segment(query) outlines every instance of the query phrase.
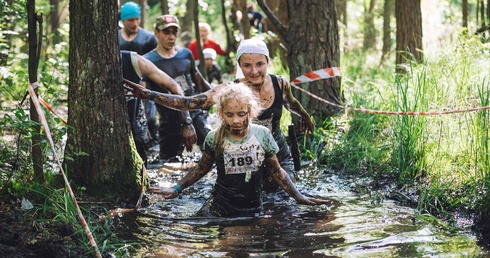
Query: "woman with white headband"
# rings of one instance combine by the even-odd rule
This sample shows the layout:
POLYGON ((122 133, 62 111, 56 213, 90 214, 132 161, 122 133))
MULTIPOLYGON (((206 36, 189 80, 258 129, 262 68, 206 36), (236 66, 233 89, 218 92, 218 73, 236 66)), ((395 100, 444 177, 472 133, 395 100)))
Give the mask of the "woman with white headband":
MULTIPOLYGON (((294 175, 294 163, 290 151, 280 127, 283 106, 292 113, 301 117, 303 124, 302 128, 307 133, 312 132, 314 128, 313 123, 309 115, 297 99, 293 96, 289 82, 283 78, 279 76, 268 74, 267 70, 270 63, 269 52, 265 43, 261 40, 253 38, 243 40, 237 50, 237 77, 236 82, 241 82, 253 89, 259 96, 261 104, 265 110, 252 122, 268 127, 273 134, 273 136, 279 147, 279 151, 277 154, 281 167, 292 176, 294 175)), ((187 97, 176 95, 163 94, 157 93, 154 101, 158 104, 171 108, 184 111, 197 109, 208 108, 214 104, 213 97, 220 87, 226 87, 226 84, 221 84, 206 92, 196 95, 187 97)), ((139 85, 131 84, 134 96, 145 99, 151 97, 155 93, 139 85)), ((264 189, 269 192, 275 191, 278 187, 274 180, 268 177, 264 189)))

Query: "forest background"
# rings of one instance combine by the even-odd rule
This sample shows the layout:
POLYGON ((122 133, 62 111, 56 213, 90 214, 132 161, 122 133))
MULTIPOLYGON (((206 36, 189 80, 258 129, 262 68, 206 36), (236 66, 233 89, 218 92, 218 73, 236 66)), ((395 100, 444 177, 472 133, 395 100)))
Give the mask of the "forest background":
MULTIPOLYGON (((365 190, 377 201, 387 198, 394 198, 417 208, 420 214, 431 214, 450 223, 455 213, 470 216, 476 225, 484 225, 490 214, 489 206, 490 162, 487 108, 490 104, 488 69, 490 47, 488 41, 489 1, 456 1, 430 0, 418 1, 421 14, 421 47, 414 51, 401 53, 396 45, 398 41, 395 1, 335 1, 338 24, 339 60, 330 60, 342 68, 341 91, 336 97, 320 89, 315 93, 344 107, 340 113, 338 108, 329 108, 327 113, 314 112, 317 128, 311 137, 300 139, 302 159, 311 161, 315 165, 324 166, 339 174, 372 177, 374 182, 393 182, 389 191, 379 191, 384 185, 372 185, 365 190), (428 115, 374 114, 380 111, 432 111, 428 115)), ((1 114, 0 191, 5 199, 2 208, 11 202, 19 208, 23 197, 45 205, 36 206, 36 213, 52 221, 60 219, 59 213, 67 214, 63 219, 77 225, 77 216, 59 177, 60 172, 48 140, 26 104, 20 105, 25 93, 34 72, 40 81, 39 95, 67 120, 67 103, 77 98, 71 94, 70 67, 70 30, 68 1, 36 1, 35 10, 44 19, 42 45, 39 49, 39 70, 29 71, 28 65, 33 55, 29 47, 28 31, 29 1, 15 1, 0 0, 1 19, 0 44, 1 114)), ((181 35, 181 45, 185 44, 187 36, 195 37, 193 18, 210 23, 213 29, 212 37, 228 49, 231 59, 241 37, 259 36, 267 40, 273 59, 271 72, 291 77, 288 47, 275 27, 268 18, 264 23, 265 32, 260 34, 254 29, 240 31, 233 19, 232 7, 245 5, 247 1, 147 1, 143 26, 151 31, 153 18, 163 13, 175 14, 180 18, 183 28, 189 28, 190 34, 181 35), (227 25, 231 30, 228 36, 222 18, 223 7, 226 11, 227 25), (188 14, 197 7, 199 16, 188 14)), ((56 149, 65 161, 82 159, 92 154, 83 150, 63 152, 70 128, 60 118, 46 112, 56 149)), ((104 182, 84 182, 84 176, 77 177, 77 171, 67 170, 73 172, 77 196, 89 199, 104 182)), ((304 19, 293 12, 284 14, 280 1, 265 1, 277 16, 285 15, 289 19, 304 19)), ((294 89, 294 93, 307 108, 312 101, 318 106, 330 106, 294 89)), ((134 167, 132 175, 138 175, 137 161, 128 152, 122 155, 125 167, 134 167)), ((226 71, 232 73, 232 63, 220 57, 219 62, 226 71)), ((127 125, 121 121, 122 135, 129 135, 127 125)), ((309 67, 305 72, 327 67, 309 67)), ((315 87, 312 83, 301 87, 311 89, 315 87)))

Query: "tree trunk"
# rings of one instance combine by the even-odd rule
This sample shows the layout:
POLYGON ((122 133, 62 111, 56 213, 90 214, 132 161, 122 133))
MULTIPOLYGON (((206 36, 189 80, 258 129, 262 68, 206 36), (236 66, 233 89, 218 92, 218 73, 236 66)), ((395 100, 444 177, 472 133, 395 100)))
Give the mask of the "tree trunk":
POLYGON ((391 42, 391 18, 394 10, 394 0, 385 0, 384 2, 383 19, 383 42, 382 53, 381 62, 383 62, 387 55, 390 53, 392 45, 391 42))
POLYGON ((421 61, 423 57, 422 51, 423 47, 422 42, 422 20, 420 0, 396 0, 395 4, 396 26, 397 30, 396 35, 396 58, 397 72, 405 72, 401 65, 409 61, 421 61))
POLYGON ((462 3, 462 26, 465 28, 469 27, 468 26, 468 0, 463 0, 462 3))
MULTIPOLYGON (((193 38, 193 19, 194 21, 193 15, 185 15, 185 16, 181 18, 180 23, 181 31, 180 38, 182 42, 184 47, 187 47, 193 38)), ((190 0, 186 2, 186 13, 188 14, 192 14, 194 9, 199 7, 194 5, 196 5, 196 1, 190 0)))
POLYGON ((194 17, 193 24, 194 22, 194 28, 198 54, 199 62, 198 68, 203 77, 203 78, 207 78, 207 72, 205 68, 205 63, 204 59, 203 50, 200 37, 199 20, 199 9, 198 0, 191 0, 189 1, 194 1, 194 4, 192 12, 192 17, 194 17))
POLYGON ((365 10, 364 17, 365 22, 364 25, 364 35, 363 46, 364 50, 366 50, 374 48, 376 44, 376 29, 374 23, 374 19, 375 15, 374 11, 376 2, 375 0, 369 0, 369 6, 366 6, 366 2, 364 5, 365 10))
POLYGON ((487 20, 490 25, 490 0, 487 0, 487 6, 486 10, 487 20))
POLYGON ((239 26, 241 27, 240 32, 241 30, 244 39, 246 39, 250 38, 250 25, 249 20, 247 14, 247 1, 245 0, 233 0, 235 7, 236 5, 237 10, 241 12, 242 16, 241 21, 239 21, 239 26))
MULTIPOLYGON (((308 72, 324 68, 335 67, 340 67, 339 37, 338 32, 337 18, 334 0, 307 0, 303 1, 295 0, 288 0, 289 8, 290 12, 288 16, 296 18, 289 20, 288 43, 289 41, 288 62, 290 73, 290 78, 293 79, 308 72)), ((302 83, 301 87, 314 94, 325 99, 339 104, 342 100, 340 86, 341 77, 336 77, 309 83, 302 83)), ((326 117, 331 116, 338 112, 338 108, 336 108, 313 98, 306 94, 293 89, 294 94, 305 108, 315 119, 317 124, 321 124, 326 117)))
POLYGON ((161 8, 162 14, 169 14, 169 11, 168 0, 162 0, 160 1, 161 5, 161 8))
POLYGON ((479 16, 480 12, 481 4, 483 0, 477 0, 476 16, 476 23, 479 24, 480 18, 479 16))
POLYGON ((486 22, 485 15, 485 7, 484 0, 479 1, 480 3, 480 15, 481 27, 485 27, 485 20, 486 22))
POLYGON ((347 28, 347 23, 348 19, 347 12, 347 0, 337 0, 336 3, 336 7, 337 15, 339 20, 342 24, 343 28, 343 32, 344 44, 345 44, 347 37, 348 39, 347 28))
MULTIPOLYGON (((37 75, 39 62, 40 41, 38 41, 38 20, 42 18, 35 13, 35 0, 28 0, 26 4, 28 20, 28 26, 29 58, 29 63, 28 67, 29 81, 31 83, 37 83, 38 77, 37 75)), ((34 180, 40 183, 44 183, 44 173, 43 166, 44 160, 41 145, 41 132, 40 119, 34 104, 31 98, 30 103, 30 119, 38 124, 33 125, 34 133, 31 140, 32 144, 31 148, 34 174, 34 180)), ((33 90, 37 95, 37 88, 33 90)))
POLYGON ((274 33, 279 35, 279 37, 270 37, 268 40, 268 46, 271 57, 276 57, 278 54, 282 63, 287 63, 287 54, 288 44, 285 40, 285 37, 287 37, 287 30, 283 33, 279 32, 276 28, 272 22, 273 18, 268 15, 263 5, 267 6, 283 27, 287 28, 289 23, 288 10, 288 4, 286 1, 276 0, 267 0, 266 3, 260 0, 256 1, 268 18, 263 20, 264 24, 264 32, 270 31, 274 33))
POLYGON ((59 6, 59 1, 57 0, 50 0, 50 11, 49 15, 50 19, 51 31, 53 34, 53 44, 55 44, 60 43, 61 39, 58 30, 60 22, 59 17, 60 17, 59 6))
POLYGON ((117 0, 102 1, 84 0, 72 0, 69 5, 70 21, 69 74, 70 79, 68 95, 69 126, 67 145, 65 153, 65 160, 67 171, 76 184, 86 187, 88 193, 96 196, 110 198, 114 196, 120 196, 127 197, 138 193, 139 172, 142 168, 142 161, 137 153, 131 133, 122 83, 122 74, 119 49, 117 38, 117 24, 113 21, 117 19, 117 0))
POLYGON ((141 6, 140 17, 141 15, 140 22, 140 27, 143 28, 145 27, 146 14, 146 10, 147 2, 146 0, 139 0, 139 5, 141 6))
POLYGON ((229 13, 226 9, 225 0, 221 0, 221 14, 222 22, 225 28, 226 36, 226 53, 225 66, 221 68, 223 73, 231 73, 235 70, 235 65, 231 59, 229 55, 230 52, 236 52, 237 48, 234 43, 235 41, 233 36, 229 28, 228 23, 228 17, 229 13))

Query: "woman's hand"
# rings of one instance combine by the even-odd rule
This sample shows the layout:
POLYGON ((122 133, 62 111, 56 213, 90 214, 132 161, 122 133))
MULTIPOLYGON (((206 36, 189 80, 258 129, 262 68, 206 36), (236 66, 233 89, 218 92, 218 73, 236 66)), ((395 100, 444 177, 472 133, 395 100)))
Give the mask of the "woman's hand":
POLYGON ((306 136, 314 131, 314 124, 310 116, 306 117, 302 117, 300 120, 300 129, 304 132, 306 136))

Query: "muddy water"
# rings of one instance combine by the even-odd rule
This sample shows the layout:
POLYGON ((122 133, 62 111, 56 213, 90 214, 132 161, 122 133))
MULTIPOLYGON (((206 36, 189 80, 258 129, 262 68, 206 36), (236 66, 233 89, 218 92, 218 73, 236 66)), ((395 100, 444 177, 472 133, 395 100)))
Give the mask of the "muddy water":
MULTIPOLYGON (((265 215, 261 217, 247 217, 230 219, 193 217, 194 213, 201 207, 212 188, 216 173, 211 173, 174 200, 165 200, 155 195, 150 195, 150 206, 119 218, 121 225, 117 236, 130 241, 136 241, 143 244, 134 257, 247 257, 251 256, 266 257, 486 257, 490 254, 477 246, 475 236, 469 231, 463 229, 451 230, 429 220, 419 220, 414 209, 398 205, 390 200, 375 201, 372 195, 357 195, 350 191, 352 183, 338 178, 334 173, 327 173, 319 168, 308 171, 304 170, 297 185, 302 193, 333 200, 333 205, 312 206, 296 205, 292 199, 279 195, 268 195, 265 205, 265 215)), ((176 169, 163 169, 156 165, 149 171, 153 183, 162 186, 171 186, 185 173, 176 169)))

